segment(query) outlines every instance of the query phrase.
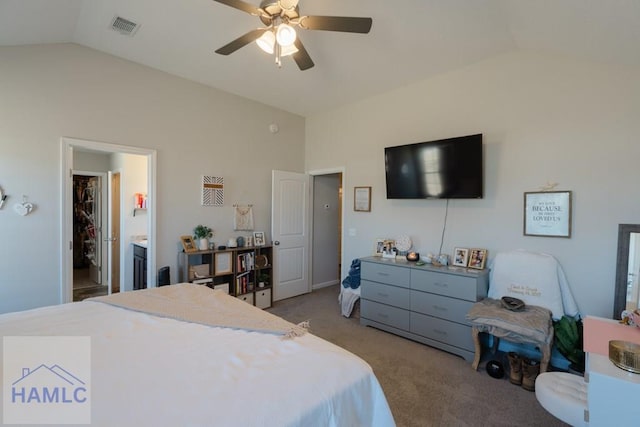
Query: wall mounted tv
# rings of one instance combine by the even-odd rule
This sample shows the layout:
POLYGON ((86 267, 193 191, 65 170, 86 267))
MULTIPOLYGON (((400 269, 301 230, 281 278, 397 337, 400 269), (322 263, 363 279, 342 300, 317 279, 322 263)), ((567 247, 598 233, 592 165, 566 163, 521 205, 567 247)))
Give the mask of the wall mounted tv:
POLYGON ((465 199, 483 198, 483 157, 482 134, 472 135, 385 148, 386 189, 388 199, 446 199, 450 198, 465 199))

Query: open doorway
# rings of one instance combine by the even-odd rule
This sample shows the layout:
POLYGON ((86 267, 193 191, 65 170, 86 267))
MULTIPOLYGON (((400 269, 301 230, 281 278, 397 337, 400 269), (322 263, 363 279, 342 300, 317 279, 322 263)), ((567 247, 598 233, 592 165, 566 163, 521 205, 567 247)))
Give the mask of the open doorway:
POLYGON ((312 205, 312 281, 312 290, 340 283, 342 271, 342 203, 342 183, 343 175, 341 171, 325 172, 312 173, 313 196, 312 205))
MULTIPOLYGON (((100 280, 100 285, 112 290, 133 290, 133 260, 131 239, 136 236, 144 238, 147 248, 147 283, 156 284, 155 263, 155 219, 156 151, 152 150, 62 137, 61 142, 62 204, 61 227, 61 242, 63 249, 61 263, 61 278, 60 301, 64 303, 74 301, 74 273, 74 210, 73 176, 76 169, 76 161, 87 155, 99 156, 104 155, 109 158, 108 171, 116 171, 121 183, 126 181, 130 184, 137 181, 143 182, 143 188, 125 187, 132 191, 121 193, 118 218, 133 217, 133 200, 125 199, 127 194, 131 193, 133 199, 134 192, 143 191, 148 196, 144 217, 139 216, 129 222, 129 228, 121 223, 117 228, 125 238, 115 238, 112 229, 110 210, 112 191, 105 192, 104 188, 112 184, 113 174, 109 173, 109 178, 102 178, 101 209, 103 221, 100 229, 95 231, 103 233, 99 238, 96 232, 95 244, 103 251, 100 280), (119 272, 117 281, 112 280, 113 272, 119 272), (142 174, 144 179, 131 179, 137 174, 142 174), (108 218, 105 225, 104 218, 108 218)), ((97 170, 92 167, 82 169, 97 170)))

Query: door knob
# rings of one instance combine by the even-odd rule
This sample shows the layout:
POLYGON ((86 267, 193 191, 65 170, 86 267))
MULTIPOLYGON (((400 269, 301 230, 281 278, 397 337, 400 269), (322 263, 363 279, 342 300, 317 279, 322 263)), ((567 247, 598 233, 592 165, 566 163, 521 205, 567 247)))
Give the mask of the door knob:
POLYGON ((280 243, 281 242, 277 241, 272 242, 275 244, 273 245, 277 245, 276 246, 280 244, 280 243))

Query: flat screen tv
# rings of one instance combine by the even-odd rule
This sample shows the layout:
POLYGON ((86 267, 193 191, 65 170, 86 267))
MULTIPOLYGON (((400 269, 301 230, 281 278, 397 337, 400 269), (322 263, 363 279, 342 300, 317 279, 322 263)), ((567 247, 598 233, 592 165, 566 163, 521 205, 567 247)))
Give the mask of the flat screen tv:
POLYGON ((388 199, 446 199, 450 198, 465 199, 483 198, 483 157, 482 134, 472 135, 385 148, 386 190, 388 199))

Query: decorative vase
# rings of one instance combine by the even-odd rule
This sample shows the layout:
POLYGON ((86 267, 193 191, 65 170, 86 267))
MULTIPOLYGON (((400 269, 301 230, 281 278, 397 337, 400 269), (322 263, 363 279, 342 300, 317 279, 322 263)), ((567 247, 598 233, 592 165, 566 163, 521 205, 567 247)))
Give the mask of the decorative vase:
POLYGON ((209 248, 209 242, 208 238, 200 238, 198 244, 199 250, 208 250, 209 248))

